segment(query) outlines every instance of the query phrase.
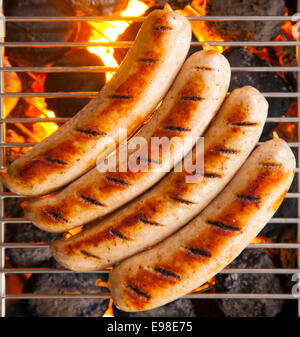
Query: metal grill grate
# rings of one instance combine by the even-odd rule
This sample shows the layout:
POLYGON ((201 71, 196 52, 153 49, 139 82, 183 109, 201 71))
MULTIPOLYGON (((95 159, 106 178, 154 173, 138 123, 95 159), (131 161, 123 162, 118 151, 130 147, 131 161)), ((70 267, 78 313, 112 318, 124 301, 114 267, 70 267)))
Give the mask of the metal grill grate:
MULTIPOLYGON (((131 47, 132 42, 113 42, 105 43, 85 42, 53 43, 29 42, 5 42, 3 38, 0 46, 1 50, 0 57, 0 114, 0 135, 1 169, 5 164, 5 149, 15 147, 26 147, 33 146, 37 143, 7 143, 5 139, 5 127, 7 123, 59 122, 66 122, 69 118, 5 118, 3 114, 3 98, 9 97, 94 97, 96 92, 81 92, 55 93, 51 92, 39 93, 10 93, 4 92, 3 77, 4 72, 72 72, 76 71, 105 72, 111 72, 117 69, 105 66, 93 67, 3 67, 5 48, 16 47, 66 47, 76 47, 99 46, 125 48, 131 47)), ((110 298, 110 293, 87 294, 83 293, 79 294, 6 294, 6 275, 12 274, 61 273, 74 273, 73 271, 48 268, 5 268, 5 253, 6 249, 27 248, 47 248, 48 244, 38 243, 5 243, 5 226, 14 223, 31 223, 27 220, 22 218, 5 218, 4 202, 5 198, 17 198, 21 197, 13 193, 5 192, 3 185, 1 183, 0 188, 0 295, 1 301, 0 316, 5 317, 6 300, 15 299, 69 299, 110 298)), ((294 269, 273 268, 269 269, 256 269, 250 268, 244 269, 225 269, 220 273, 235 273, 280 274, 300 274, 300 183, 297 193, 288 193, 286 198, 296 198, 298 202, 298 218, 272 218, 269 223, 295 224, 298 228, 298 242, 292 243, 264 243, 250 244, 247 248, 258 249, 298 249, 298 268, 294 269)), ((265 97, 297 98, 298 117, 280 118, 269 116, 266 122, 292 122, 298 124, 298 138, 300 129, 300 56, 296 67, 233 67, 231 71, 238 72, 297 72, 298 88, 297 92, 264 92, 265 97)), ((298 300, 299 315, 300 317, 300 298, 296 298, 292 293, 283 294, 239 293, 235 294, 217 293, 195 293, 185 296, 186 298, 209 299, 275 299, 298 300)), ((235 47, 244 46, 258 47, 275 46, 295 46, 298 55, 300 55, 300 41, 261 41, 211 42, 192 42, 191 46, 200 46, 206 43, 213 46, 231 46, 235 47)), ((0 21, 2 32, 6 22, 37 22, 70 21, 107 21, 107 17, 2 17, 0 21)), ((216 16, 212 17, 187 17, 192 21, 198 20, 209 21, 285 21, 292 20, 293 16, 250 16, 236 17, 216 16)), ((116 17, 109 17, 109 21, 143 21, 145 17, 116 17)), ((291 147, 298 149, 298 156, 300 152, 300 138, 297 142, 289 143, 291 147)), ((295 177, 297 180, 300 170, 300 162, 298 158, 298 166, 295 177)), ((107 269, 98 273, 108 273, 107 269)), ((300 0, 298 0, 298 8, 300 11, 300 0)), ((2 0, 0 0, 0 4, 2 9, 2 0)))

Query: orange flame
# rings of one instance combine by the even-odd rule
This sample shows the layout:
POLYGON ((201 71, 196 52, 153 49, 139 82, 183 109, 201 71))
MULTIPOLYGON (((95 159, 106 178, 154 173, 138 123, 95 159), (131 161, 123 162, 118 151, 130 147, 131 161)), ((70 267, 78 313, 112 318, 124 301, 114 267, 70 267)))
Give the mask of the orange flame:
POLYGON ((112 298, 110 298, 107 310, 105 312, 102 317, 114 317, 113 302, 112 298))
MULTIPOLYGON (((90 38, 89 42, 111 42, 116 41, 119 35, 123 33, 130 23, 123 21, 114 21, 98 22, 91 21, 88 23, 92 26, 93 30, 92 36, 90 38)), ((106 67, 118 67, 118 64, 113 55, 114 53, 114 49, 110 47, 88 47, 88 51, 95 54, 100 57, 106 67)), ((136 0, 130 0, 127 8, 119 15, 123 17, 134 16, 139 16, 143 14, 148 7, 140 1, 136 0)), ((114 72, 107 72, 106 77, 107 83, 112 77, 114 72)))

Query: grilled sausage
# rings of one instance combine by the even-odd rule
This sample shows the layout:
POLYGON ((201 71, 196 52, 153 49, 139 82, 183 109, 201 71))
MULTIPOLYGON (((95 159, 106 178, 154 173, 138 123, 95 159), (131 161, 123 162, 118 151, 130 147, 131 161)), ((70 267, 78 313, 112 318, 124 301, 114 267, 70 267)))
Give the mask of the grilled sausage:
POLYGON ((176 164, 194 145, 184 141, 184 137, 190 137, 194 139, 202 134, 220 107, 226 95, 230 80, 230 65, 223 55, 212 50, 196 52, 185 62, 171 89, 160 107, 138 135, 148 142, 144 147, 147 158, 145 165, 151 166, 148 171, 142 170, 134 173, 130 169, 130 161, 135 161, 134 152, 129 150, 125 159, 128 169, 121 173, 119 169, 115 172, 102 172, 95 168, 57 194, 50 197, 34 200, 25 205, 25 215, 40 228, 47 231, 62 232, 90 221, 100 216, 104 216, 137 196, 153 185, 165 174, 172 169, 172 164, 176 164), (159 159, 151 154, 151 137, 165 138, 172 141, 174 148, 171 154, 168 147, 162 147, 159 159))
POLYGON ((172 301, 186 294, 207 281, 232 261, 251 241, 262 229, 278 208, 291 184, 295 170, 295 159, 289 147, 283 140, 275 139, 265 143, 255 150, 234 178, 220 195, 197 217, 182 229, 150 250, 139 254, 126 260, 116 267, 111 273, 109 281, 114 302, 119 309, 126 311, 135 311, 152 309, 172 301))
MULTIPOLYGON (((234 90, 226 100, 216 118, 204 136, 204 173, 193 182, 188 181, 191 170, 187 166, 183 172, 172 172, 157 185, 133 202, 102 221, 96 221, 94 226, 67 240, 59 240, 52 244, 52 254, 63 266, 78 271, 89 271, 102 269, 159 242, 173 233, 199 213, 224 187, 243 163, 259 139, 267 114, 268 104, 263 96, 255 89, 251 87, 244 87, 234 90)), ((196 149, 189 155, 193 157, 190 163, 194 163, 197 156, 196 149)))
POLYGON ((100 92, 95 99, 91 100, 81 111, 57 131, 10 165, 6 172, 1 173, 2 179, 7 187, 12 191, 23 195, 32 196, 45 194, 58 188, 74 180, 96 164, 96 159, 104 158, 108 154, 113 151, 119 139, 124 136, 124 130, 130 135, 153 110, 164 96, 169 88, 182 65, 189 49, 191 38, 191 29, 188 20, 183 16, 174 12, 165 10, 155 10, 148 16, 141 29, 133 46, 113 78, 100 92))

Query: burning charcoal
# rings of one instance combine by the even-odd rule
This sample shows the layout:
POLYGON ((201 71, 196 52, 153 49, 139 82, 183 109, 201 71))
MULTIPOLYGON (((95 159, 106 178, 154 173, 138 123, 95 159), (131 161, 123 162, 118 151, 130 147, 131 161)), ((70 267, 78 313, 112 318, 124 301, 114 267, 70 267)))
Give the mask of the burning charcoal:
MULTIPOLYGON (((246 85, 252 85, 260 91, 263 92, 289 92, 289 88, 285 81, 274 72, 233 72, 232 75, 231 82, 229 90, 231 91, 236 88, 246 85)), ((270 66, 267 62, 261 59, 254 54, 244 48, 230 48, 223 53, 232 67, 263 67, 270 66)), ((289 98, 267 98, 269 105, 269 110, 268 117, 282 117, 287 112, 292 100, 289 98)), ((263 140, 265 140, 269 133, 276 125, 275 123, 266 123, 263 132, 263 140)))
MULTIPOLYGON (((6 225, 5 232, 5 242, 9 242, 20 243, 25 242, 29 243, 36 242, 44 242, 49 243, 61 237, 61 234, 56 234, 43 231, 31 224, 25 223, 12 223, 6 225)), ((38 266, 42 263, 49 260, 52 256, 49 248, 45 248, 21 248, 7 249, 6 253, 10 260, 13 266, 20 267, 33 267, 38 266)), ((6 218, 20 218, 24 217, 23 210, 20 205, 25 199, 20 198, 6 198, 4 206, 6 218)))
POLYGON ((128 4, 128 0, 73 0, 68 0, 68 1, 72 6, 77 13, 81 15, 92 16, 109 16, 117 12, 119 12, 125 9, 127 9, 126 8, 128 4))
POLYGON ((195 309, 191 300, 189 299, 180 299, 175 301, 155 309, 145 311, 137 312, 130 312, 132 313, 121 311, 114 307, 114 312, 116 316, 129 317, 196 317, 195 309))
MULTIPOLYGON (((31 224, 25 223, 19 223, 15 224, 10 224, 6 226, 6 239, 5 237, 6 242, 22 243, 24 242, 31 243, 35 242, 42 243, 50 243, 55 240, 59 239, 61 236, 60 234, 56 234, 43 231, 31 224)), ((21 248, 7 249, 7 254, 13 266, 20 267, 35 267, 39 266, 44 262, 49 260, 52 256, 49 247, 42 247, 40 248, 21 248)))
MULTIPOLYGON (((174 10, 182 9, 187 5, 192 3, 192 0, 154 0, 154 2, 155 4, 163 7, 165 4, 169 4, 172 8, 174 10)), ((142 2, 146 3, 153 4, 153 1, 149 1, 145 0, 142 2)))
MULTIPOLYGON (((22 293, 45 294, 69 294, 73 293, 96 294, 109 291, 109 290, 95 285, 96 280, 100 277, 103 279, 108 276, 100 274, 84 273, 53 274, 33 274, 27 282, 22 293)), ((49 299, 45 300, 37 299, 32 299, 24 301, 27 309, 31 314, 32 316, 47 317, 102 317, 108 306, 108 300, 96 298, 94 299, 49 299)), ((45 266, 53 268, 58 268, 56 263, 52 261, 45 266)))
MULTIPOLYGON (((279 293, 283 293, 278 275, 272 274, 249 274, 218 274, 216 277, 216 289, 218 293, 225 293, 229 294, 242 293, 264 294, 279 293)), ((283 300, 261 299, 233 299, 231 300, 225 299, 219 301, 220 308, 227 317, 274 317, 282 310, 283 300)), ((228 268, 274 268, 272 260, 263 250, 253 249, 246 249, 243 253, 230 264, 228 268)))
MULTIPOLYGON (((45 83, 45 92, 89 92, 94 91, 98 92, 105 84, 105 73, 97 72, 61 72, 57 73, 48 73, 45 83)), ((71 117, 84 107, 90 100, 89 98, 72 98, 50 98, 46 100, 48 108, 54 111, 58 117, 71 117)), ((64 67, 65 66, 77 67, 90 66, 104 66, 100 58, 84 49, 79 49, 72 53, 65 56, 56 62, 54 66, 64 67)))
MULTIPOLYGON (((266 41, 273 40, 280 32, 282 22, 277 20, 278 21, 215 21, 207 22, 207 26, 214 32, 225 40, 234 41, 266 41)), ((207 16, 284 16, 284 0, 271 1, 269 0, 230 0, 226 1, 214 0, 205 2, 206 6, 205 10, 207 16)), ((195 4, 197 10, 197 3, 196 5, 195 4)))
MULTIPOLYGON (((6 25, 6 42, 65 42, 74 41, 76 37, 78 29, 78 23, 72 22, 8 22, 6 25)), ((58 0, 6 0, 4 3, 4 13, 8 16, 59 16, 75 16, 71 6, 64 1, 58 0)), ((53 48, 20 47, 16 48, 6 48, 6 53, 14 63, 20 66, 39 66, 49 64, 67 52, 70 48, 53 48)))
MULTIPOLYGON (((283 268, 297 268, 297 255, 298 253, 296 249, 280 249, 279 252, 280 260, 283 268)), ((296 243, 297 241, 297 224, 293 224, 291 225, 286 225, 286 226, 280 237, 279 242, 284 243, 296 243)))

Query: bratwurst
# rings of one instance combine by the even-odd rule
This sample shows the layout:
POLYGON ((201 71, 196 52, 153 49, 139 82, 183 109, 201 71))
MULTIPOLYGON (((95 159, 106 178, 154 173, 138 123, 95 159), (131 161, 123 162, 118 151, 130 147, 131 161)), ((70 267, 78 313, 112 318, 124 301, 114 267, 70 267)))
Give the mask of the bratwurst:
POLYGON ((2 180, 11 191, 22 195, 33 196, 45 194, 63 186, 77 178, 88 170, 95 166, 97 160, 100 160, 113 151, 118 144, 129 135, 133 133, 158 104, 165 95, 175 78, 185 59, 190 46, 191 36, 191 25, 185 17, 172 11, 162 10, 155 10, 147 18, 143 24, 135 42, 114 77, 100 92, 95 99, 91 100, 81 111, 58 130, 9 166, 6 172, 1 173, 2 180))
POLYGON ((109 282, 114 303, 120 309, 126 311, 136 311, 152 309, 172 301, 186 294, 204 283, 220 271, 238 256, 241 252, 262 229, 273 215, 281 203, 290 186, 294 176, 295 168, 295 158, 289 147, 283 140, 274 139, 258 147, 223 191, 203 212, 182 229, 151 249, 126 260, 113 269, 110 275, 109 282))
POLYGON ((137 135, 129 141, 128 148, 138 137, 146 143, 137 155, 134 149, 127 151, 127 155, 113 168, 123 148, 115 155, 115 159, 110 157, 112 167, 102 171, 98 166, 87 173, 60 192, 49 197, 30 201, 24 205, 26 217, 31 220, 38 227, 44 230, 54 232, 62 232, 83 224, 109 213, 141 194, 159 180, 190 151, 199 136, 201 136, 220 107, 226 95, 230 80, 230 67, 228 62, 222 54, 212 50, 196 52, 185 62, 169 92, 161 105, 150 120, 137 135), (155 153, 151 142, 155 137, 159 140, 168 140, 172 143, 172 147, 162 146, 160 153, 155 153), (131 167, 139 156, 143 159, 139 170, 132 171, 131 167), (185 141, 186 137, 190 138, 190 142, 185 141), (123 166, 125 170, 120 171, 123 166))

